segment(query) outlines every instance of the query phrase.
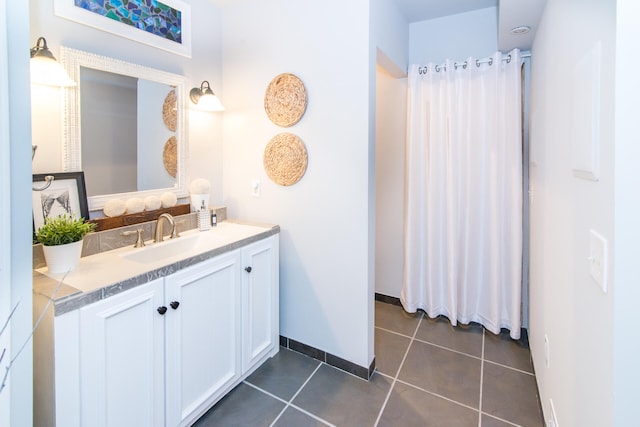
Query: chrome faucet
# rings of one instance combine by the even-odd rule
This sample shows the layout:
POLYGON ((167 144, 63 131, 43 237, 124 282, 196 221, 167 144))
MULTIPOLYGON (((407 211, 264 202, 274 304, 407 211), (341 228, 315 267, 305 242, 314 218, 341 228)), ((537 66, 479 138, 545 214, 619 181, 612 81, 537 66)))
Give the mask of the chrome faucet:
POLYGON ((171 239, 179 237, 177 231, 176 224, 172 215, 168 213, 163 213, 157 218, 156 224, 154 242, 163 242, 163 219, 169 223, 171 227, 171 239))

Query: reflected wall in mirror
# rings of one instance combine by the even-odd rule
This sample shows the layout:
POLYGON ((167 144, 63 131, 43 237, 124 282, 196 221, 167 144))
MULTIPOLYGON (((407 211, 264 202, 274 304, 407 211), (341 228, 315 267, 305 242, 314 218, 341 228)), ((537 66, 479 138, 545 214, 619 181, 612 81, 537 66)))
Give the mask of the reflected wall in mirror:
POLYGON ((65 47, 61 48, 61 60, 72 78, 78 83, 78 87, 65 90, 63 157, 65 171, 84 170, 90 211, 99 210, 109 198, 141 197, 166 191, 173 191, 179 198, 187 195, 187 184, 186 157, 187 149, 184 113, 185 86, 183 77, 162 71, 65 47))

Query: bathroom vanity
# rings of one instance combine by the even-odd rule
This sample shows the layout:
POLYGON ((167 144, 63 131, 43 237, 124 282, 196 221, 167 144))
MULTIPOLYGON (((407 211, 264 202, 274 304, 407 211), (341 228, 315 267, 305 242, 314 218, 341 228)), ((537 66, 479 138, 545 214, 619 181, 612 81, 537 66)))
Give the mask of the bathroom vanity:
MULTIPOLYGON (((279 227, 249 225, 225 221, 205 232, 190 230, 178 238, 140 248, 126 247, 82 258, 79 265, 65 277, 36 336, 34 361, 35 389, 35 425, 82 426, 184 426, 192 423, 279 349, 278 304, 279 227)), ((55 291, 61 277, 47 276, 45 268, 34 271, 34 314, 38 314, 55 291)))

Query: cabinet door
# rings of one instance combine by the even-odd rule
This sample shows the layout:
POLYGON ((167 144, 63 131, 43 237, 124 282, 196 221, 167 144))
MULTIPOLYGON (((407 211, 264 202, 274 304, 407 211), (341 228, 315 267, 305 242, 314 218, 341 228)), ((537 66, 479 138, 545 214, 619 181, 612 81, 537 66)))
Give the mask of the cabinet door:
POLYGON ((167 426, 184 425, 205 411, 240 376, 240 297, 241 293, 240 252, 234 251, 195 265, 166 278, 167 303, 179 303, 176 309, 170 308, 166 318, 167 376, 167 426))
POLYGON ((243 258, 243 328, 243 373, 248 371, 269 354, 274 354, 278 351, 279 332, 278 303, 279 299, 278 252, 278 236, 276 235, 250 245, 242 250, 243 258))
POLYGON ((164 426, 164 318, 157 310, 163 303, 163 280, 159 279, 80 309, 80 372, 81 426, 164 426))

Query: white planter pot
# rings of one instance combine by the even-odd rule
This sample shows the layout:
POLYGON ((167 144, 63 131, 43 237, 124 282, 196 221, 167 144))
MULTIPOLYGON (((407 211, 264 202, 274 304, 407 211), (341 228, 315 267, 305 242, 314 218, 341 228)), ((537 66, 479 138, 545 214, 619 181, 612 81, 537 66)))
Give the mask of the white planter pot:
POLYGON ((44 255, 48 269, 50 274, 56 274, 65 273, 72 270, 78 263, 82 254, 83 240, 69 244, 54 246, 43 246, 44 255))

